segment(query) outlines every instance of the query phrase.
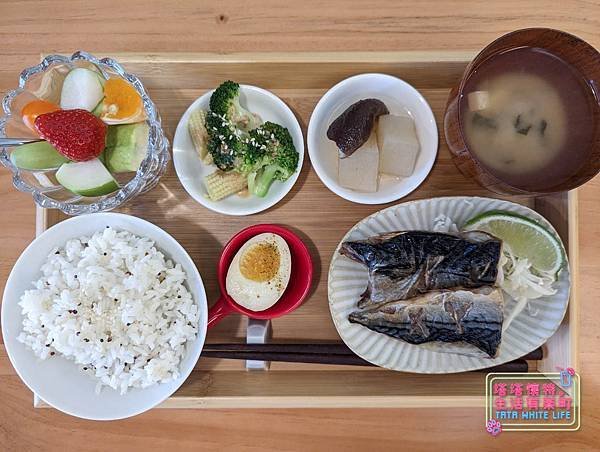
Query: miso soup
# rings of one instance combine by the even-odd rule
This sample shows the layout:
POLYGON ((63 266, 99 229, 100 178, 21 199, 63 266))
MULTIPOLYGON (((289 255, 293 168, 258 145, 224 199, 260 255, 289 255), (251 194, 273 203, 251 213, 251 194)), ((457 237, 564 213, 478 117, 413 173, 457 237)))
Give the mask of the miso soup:
POLYGON ((538 48, 519 48, 494 57, 480 66, 466 82, 460 102, 461 126, 470 151, 488 171, 513 186, 532 191, 549 188, 565 180, 584 163, 591 149, 590 143, 593 135, 593 108, 588 99, 586 91, 591 89, 576 70, 558 57, 538 48))

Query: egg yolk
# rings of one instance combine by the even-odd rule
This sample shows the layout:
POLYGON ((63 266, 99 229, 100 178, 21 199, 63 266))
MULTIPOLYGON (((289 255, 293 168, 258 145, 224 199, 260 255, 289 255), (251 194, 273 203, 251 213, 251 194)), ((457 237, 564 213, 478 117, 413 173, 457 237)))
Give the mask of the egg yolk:
POLYGON ((257 282, 265 282, 274 278, 279 270, 280 264, 280 256, 277 248, 274 244, 268 243, 259 243, 248 248, 241 257, 239 266, 241 274, 248 279, 257 282))

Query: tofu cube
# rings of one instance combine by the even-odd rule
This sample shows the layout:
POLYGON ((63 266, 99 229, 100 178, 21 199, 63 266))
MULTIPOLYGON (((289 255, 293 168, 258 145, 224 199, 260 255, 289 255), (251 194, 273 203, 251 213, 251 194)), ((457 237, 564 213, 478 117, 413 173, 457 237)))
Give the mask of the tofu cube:
POLYGON ((379 160, 379 153, 375 131, 372 132, 368 140, 350 156, 339 159, 338 174, 338 179, 341 186, 350 189, 363 192, 376 192, 378 188, 379 160))
POLYGON ((484 110, 488 108, 489 104, 489 95, 487 91, 473 91, 467 95, 468 104, 469 110, 475 112, 484 110))
POLYGON ((379 117, 379 123, 377 133, 377 137, 380 154, 380 172, 399 177, 408 177, 413 173, 420 147, 413 119, 408 116, 383 115, 379 117))

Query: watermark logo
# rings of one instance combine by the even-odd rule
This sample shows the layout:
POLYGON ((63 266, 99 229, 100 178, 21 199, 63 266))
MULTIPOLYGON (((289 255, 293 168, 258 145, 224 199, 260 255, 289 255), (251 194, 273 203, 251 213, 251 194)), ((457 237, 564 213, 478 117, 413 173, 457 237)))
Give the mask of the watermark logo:
POLYGON ((571 431, 578 430, 580 426, 580 381, 579 376, 571 367, 552 373, 489 373, 486 378, 486 418, 485 423, 486 429, 493 437, 504 431, 571 431))

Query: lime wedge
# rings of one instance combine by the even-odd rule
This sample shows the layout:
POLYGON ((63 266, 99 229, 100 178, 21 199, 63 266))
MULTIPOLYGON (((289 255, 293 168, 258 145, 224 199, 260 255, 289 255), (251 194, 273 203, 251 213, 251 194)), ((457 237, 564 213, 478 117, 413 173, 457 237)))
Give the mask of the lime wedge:
POLYGON ((466 222, 463 229, 468 230, 479 230, 487 232, 503 240, 505 246, 508 246, 512 253, 521 258, 527 258, 535 269, 552 273, 558 273, 564 262, 563 247, 554 234, 536 222, 526 217, 509 212, 501 211, 491 211, 479 215, 466 222))

